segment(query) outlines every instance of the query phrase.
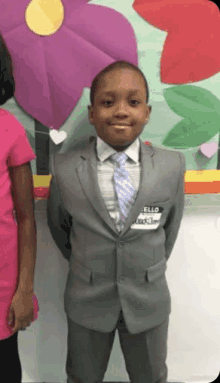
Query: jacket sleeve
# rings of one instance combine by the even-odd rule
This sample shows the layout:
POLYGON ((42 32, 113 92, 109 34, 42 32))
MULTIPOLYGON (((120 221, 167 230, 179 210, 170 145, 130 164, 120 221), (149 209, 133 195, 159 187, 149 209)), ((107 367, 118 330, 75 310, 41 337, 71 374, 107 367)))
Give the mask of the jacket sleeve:
POLYGON ((51 156, 51 169, 52 177, 50 185, 49 197, 47 203, 47 223, 54 241, 64 257, 66 259, 69 261, 71 253, 70 235, 72 223, 72 218, 69 214, 64 208, 59 189, 56 180, 54 161, 54 156, 51 156))
POLYGON ((173 248, 176 241, 184 211, 185 193, 185 184, 184 177, 186 169, 186 163, 185 156, 179 152, 180 162, 180 169, 178 185, 176 196, 172 207, 170 213, 164 226, 166 236, 165 247, 165 252, 167 261, 170 256, 173 248))

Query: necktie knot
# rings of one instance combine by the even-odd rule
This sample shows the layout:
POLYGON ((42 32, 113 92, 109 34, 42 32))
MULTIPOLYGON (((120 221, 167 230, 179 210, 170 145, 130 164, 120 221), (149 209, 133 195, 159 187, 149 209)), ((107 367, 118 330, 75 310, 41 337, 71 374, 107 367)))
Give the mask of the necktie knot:
POLYGON ((123 167, 125 164, 127 160, 127 155, 124 153, 116 153, 112 155, 113 160, 116 162, 119 167, 123 167))

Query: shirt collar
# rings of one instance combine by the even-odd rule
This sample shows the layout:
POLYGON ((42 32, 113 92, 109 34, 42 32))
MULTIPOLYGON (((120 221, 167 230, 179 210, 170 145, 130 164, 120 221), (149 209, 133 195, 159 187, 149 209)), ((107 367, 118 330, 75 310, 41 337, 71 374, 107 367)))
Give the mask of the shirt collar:
MULTIPOLYGON (((111 147, 111 146, 106 143, 98 136, 97 137, 96 148, 98 157, 101 162, 105 161, 105 160, 115 153, 117 153, 118 152, 111 147)), ((124 153, 126 153, 128 157, 136 163, 138 163, 139 159, 139 157, 140 141, 138 137, 137 137, 133 143, 126 149, 125 148, 124 153)))

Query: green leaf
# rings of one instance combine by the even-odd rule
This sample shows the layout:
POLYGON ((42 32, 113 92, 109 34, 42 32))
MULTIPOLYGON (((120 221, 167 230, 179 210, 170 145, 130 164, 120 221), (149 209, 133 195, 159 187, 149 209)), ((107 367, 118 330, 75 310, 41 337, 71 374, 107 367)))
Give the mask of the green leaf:
POLYGON ((202 144, 209 140, 219 132, 220 121, 205 122, 201 123, 201 121, 192 120, 188 119, 183 119, 173 127, 171 131, 167 135, 163 141, 162 144, 169 147, 176 148, 182 148, 182 149, 200 146, 202 144))
POLYGON ((200 87, 188 85, 182 85, 176 86, 164 90, 164 96, 168 105, 172 111, 181 116, 187 118, 196 118, 201 114, 204 121, 208 119, 214 121, 218 115, 220 117, 220 100, 209 91, 200 87))

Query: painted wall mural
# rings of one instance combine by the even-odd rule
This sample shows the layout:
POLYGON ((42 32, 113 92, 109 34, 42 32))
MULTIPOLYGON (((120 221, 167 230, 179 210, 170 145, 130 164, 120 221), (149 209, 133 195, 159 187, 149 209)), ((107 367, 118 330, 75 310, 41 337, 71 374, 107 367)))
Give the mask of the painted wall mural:
POLYGON ((73 110, 80 98, 85 87, 90 87, 93 78, 102 68, 119 59, 124 59, 137 65, 137 50, 134 32, 126 18, 118 12, 106 7, 90 4, 85 0, 63 0, 63 4, 58 0, 31 0, 16 0, 8 2, 2 0, 0 4, 1 13, 0 18, 1 31, 12 57, 14 65, 14 74, 16 85, 15 97, 20 106, 30 115, 44 125, 58 130, 73 110), (57 3, 65 7, 65 13, 61 26, 51 31, 50 15, 54 18, 54 7, 57 3), (43 23, 43 17, 48 14, 49 18, 43 23))
POLYGON ((37 156, 37 160, 32 162, 32 169, 34 176, 35 194, 39 197, 46 197, 50 180, 49 168, 50 154, 68 151, 79 145, 83 145, 95 131, 88 121, 89 90, 93 77, 104 67, 117 60, 126 60, 138 65, 145 75, 149 84, 152 109, 151 121, 141 135, 142 140, 164 148, 182 151, 186 158, 187 167, 186 178, 186 193, 220 193, 220 52, 219 48, 220 20, 219 8, 214 2, 206 0, 109 0, 31 0, 11 0, 7 2, 0 0, 0 30, 13 59, 16 90, 14 98, 8 101, 3 107, 12 112, 25 127, 30 142, 37 156))

